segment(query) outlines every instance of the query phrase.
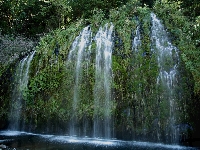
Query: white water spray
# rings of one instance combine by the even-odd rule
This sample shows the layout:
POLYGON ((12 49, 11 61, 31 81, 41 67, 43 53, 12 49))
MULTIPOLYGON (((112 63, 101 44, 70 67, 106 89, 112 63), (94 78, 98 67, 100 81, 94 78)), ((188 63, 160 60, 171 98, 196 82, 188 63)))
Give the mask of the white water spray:
POLYGON ((112 53, 112 49, 113 43, 112 38, 112 34, 114 26, 110 23, 110 28, 107 23, 104 27, 105 28, 100 28, 95 37, 96 45, 96 60, 95 64, 96 68, 95 75, 94 99, 94 137, 101 137, 110 138, 111 136, 111 128, 112 124, 111 109, 112 104, 111 99, 111 92, 112 72, 112 58, 111 60, 112 53))
POLYGON ((138 47, 141 46, 141 37, 140 30, 140 26, 138 25, 135 31, 134 36, 132 43, 132 50, 136 52, 138 52, 138 47))
POLYGON ((12 130, 20 130, 20 124, 21 116, 23 105, 23 94, 24 90, 26 90, 28 84, 29 78, 29 68, 32 60, 35 53, 35 51, 21 60, 18 66, 15 74, 14 89, 12 95, 12 100, 11 109, 10 120, 9 129, 12 130))
MULTIPOLYGON (((152 45, 152 51, 156 52, 159 71, 159 74, 157 78, 157 88, 162 89, 162 93, 159 95, 158 99, 160 99, 160 101, 166 101, 167 104, 168 102, 169 111, 169 115, 166 126, 166 137, 170 137, 166 141, 172 143, 176 140, 177 136, 175 131, 174 128, 176 121, 176 115, 175 111, 176 105, 176 95, 175 90, 177 87, 178 80, 177 78, 178 72, 177 68, 179 64, 179 60, 178 51, 176 47, 172 45, 168 37, 168 35, 166 31, 160 21, 156 16, 155 14, 151 13, 152 25, 151 29, 152 33, 151 35, 152 45)), ((159 138, 160 134, 158 134, 157 137, 159 141, 159 138)))
MULTIPOLYGON (((87 64, 89 61, 90 51, 91 37, 92 33, 91 32, 90 26, 86 26, 88 27, 85 27, 78 37, 77 36, 74 42, 73 41, 72 47, 69 53, 68 59, 68 63, 76 63, 74 64, 75 68, 74 73, 75 78, 74 91, 73 97, 72 112, 72 116, 70 126, 70 135, 72 136, 79 135, 78 127, 76 128, 77 121, 76 114, 78 111, 78 106, 81 101, 81 99, 79 96, 79 94, 81 86, 81 82, 83 65, 83 61, 87 61, 87 64)), ((88 68, 88 64, 87 65, 88 68)))

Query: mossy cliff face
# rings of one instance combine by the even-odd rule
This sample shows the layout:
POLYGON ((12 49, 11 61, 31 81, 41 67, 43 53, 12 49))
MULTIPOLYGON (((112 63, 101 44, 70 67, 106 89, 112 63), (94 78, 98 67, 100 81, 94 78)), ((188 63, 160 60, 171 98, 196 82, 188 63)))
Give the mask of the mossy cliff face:
MULTIPOLYGON (((89 23, 94 37, 98 30, 107 23, 110 25, 111 21, 114 25, 113 40, 112 65, 112 83, 111 88, 112 96, 111 98, 112 102, 111 111, 113 123, 114 137, 126 139, 161 141, 170 143, 172 138, 171 135, 166 135, 169 126, 170 104, 164 97, 160 96, 162 92, 168 92, 163 89, 156 86, 159 74, 159 70, 156 53, 152 52, 151 29, 152 24, 150 15, 151 11, 146 7, 138 7, 137 2, 131 2, 117 9, 110 10, 110 14, 106 19, 104 14, 99 10, 94 11, 95 14, 88 20, 81 19, 64 29, 55 30, 43 37, 36 48, 35 54, 30 66, 28 87, 22 91, 23 97, 22 115, 21 119, 24 124, 24 129, 33 131, 60 132, 64 134, 70 131, 68 127, 72 115, 76 115, 77 123, 78 126, 83 126, 85 120, 87 120, 88 130, 92 130, 92 125, 94 114, 94 99, 95 73, 95 61, 96 45, 93 41, 91 45, 90 61, 89 66, 86 61, 82 63, 82 68, 81 85, 79 89, 79 97, 81 101, 78 105, 79 109, 75 112, 72 111, 73 102, 75 78, 73 70, 76 66, 68 64, 68 56, 74 40, 85 26, 89 23), (137 53, 133 45, 133 39, 137 36, 136 29, 140 34, 140 41, 137 48, 137 53)), ((174 111, 177 117, 173 125, 189 121, 187 104, 190 99, 190 89, 188 87, 189 82, 184 81, 188 77, 181 60, 178 69, 182 71, 184 75, 179 75, 180 79, 180 93, 183 97, 176 97, 176 103, 174 111), (184 92, 183 88, 187 89, 187 92, 184 92)), ((93 131, 88 131, 91 136, 93 131)), ((5 112, 9 112, 8 108, 5 112)))

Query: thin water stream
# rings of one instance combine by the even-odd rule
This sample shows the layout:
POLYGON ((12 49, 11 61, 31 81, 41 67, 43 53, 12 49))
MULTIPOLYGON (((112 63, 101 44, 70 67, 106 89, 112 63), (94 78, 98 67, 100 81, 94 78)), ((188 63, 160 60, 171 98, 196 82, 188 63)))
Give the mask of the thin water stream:
MULTIPOLYGON (((168 37, 168 34, 165 29, 161 22, 156 16, 155 14, 151 13, 152 25, 151 29, 152 51, 156 53, 157 57, 157 61, 159 70, 159 74, 157 78, 157 86, 160 91, 161 91, 159 95, 158 94, 158 99, 161 101, 166 101, 162 103, 168 103, 168 109, 169 113, 168 118, 166 122, 166 133, 167 141, 171 143, 176 143, 179 135, 176 135, 175 126, 177 117, 175 109, 176 109, 176 104, 178 99, 177 95, 176 88, 178 88, 178 71, 177 69, 179 65, 179 60, 178 49, 174 46, 173 46, 168 37)), ((157 133, 157 138, 160 139, 160 133, 157 133)))
POLYGON ((35 53, 35 51, 28 55, 20 61, 18 65, 15 73, 14 82, 14 89, 12 93, 12 100, 11 107, 10 122, 9 129, 12 130, 21 130, 20 123, 21 119, 22 120, 21 116, 22 108, 25 107, 23 103, 23 92, 26 90, 29 79, 29 70, 30 64, 32 60, 35 53))

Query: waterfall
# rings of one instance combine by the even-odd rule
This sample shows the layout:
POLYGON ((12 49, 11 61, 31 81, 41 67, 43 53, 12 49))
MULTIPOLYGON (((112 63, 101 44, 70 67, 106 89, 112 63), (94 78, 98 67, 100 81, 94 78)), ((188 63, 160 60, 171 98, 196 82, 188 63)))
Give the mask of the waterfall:
POLYGON ((132 41, 132 49, 134 52, 138 52, 138 47, 141 46, 141 39, 140 30, 140 26, 138 25, 135 31, 133 40, 132 41))
MULTIPOLYGON (((132 34, 133 35, 132 44, 133 57, 132 62, 133 60, 132 66, 134 69, 134 74, 133 76, 136 88, 136 90, 132 92, 135 94, 131 97, 135 100, 139 100, 140 98, 143 102, 144 101, 144 97, 141 89, 142 89, 141 77, 136 70, 140 68, 141 68, 142 63, 140 57, 141 59, 141 54, 143 54, 142 50, 139 51, 139 49, 141 46, 142 41, 141 40, 141 35, 140 31, 141 27, 139 23, 138 24, 136 28, 132 34), (136 71, 137 73, 135 73, 136 71)), ((133 112, 135 113, 133 114, 134 120, 134 131, 133 136, 137 135, 136 134, 136 128, 138 123, 136 118, 142 117, 142 119, 144 114, 143 110, 137 109, 139 108, 134 108, 133 112)), ((143 123, 143 119, 141 125, 143 129, 144 124, 143 123)), ((130 106, 128 110, 130 111, 130 106)))
POLYGON ((29 55, 24 58, 20 61, 15 73, 14 86, 14 88, 12 92, 12 100, 11 107, 10 120, 9 129, 14 130, 20 130, 20 124, 21 116, 23 105, 23 92, 26 90, 29 78, 29 69, 31 61, 32 60, 35 53, 35 51, 29 55))
POLYGON ((114 26, 111 23, 110 28, 107 23, 103 28, 101 27, 97 33, 95 37, 96 47, 96 56, 95 66, 96 68, 95 73, 95 77, 94 98, 94 137, 101 137, 110 138, 111 136, 111 128, 112 124, 111 120, 111 91, 112 71, 112 62, 111 58, 112 54, 112 47, 113 43, 112 38, 112 34, 114 26))
MULTIPOLYGON (((104 28, 101 27, 94 38, 94 42, 96 43, 96 47, 95 70, 95 83, 93 88, 94 94, 94 100, 92 105, 94 105, 94 123, 93 127, 94 131, 94 137, 103 137, 110 138, 111 136, 111 83, 112 77, 111 79, 112 73, 111 65, 112 45, 112 37, 113 25, 106 24, 104 28)), ((68 62, 67 60, 68 68, 71 64, 72 74, 74 77, 73 101, 72 104, 72 112, 70 124, 70 136, 81 136, 82 134, 87 135, 87 119, 83 117, 82 123, 77 117, 78 113, 78 110, 82 107, 78 105, 83 105, 83 99, 88 99, 86 92, 85 94, 80 96, 81 90, 83 91, 83 84, 85 84, 82 78, 88 75, 88 71, 90 64, 90 57, 92 42, 92 34, 90 26, 86 26, 83 30, 75 39, 73 43, 70 51, 68 57, 68 62)))
POLYGON ((82 76, 83 62, 86 61, 86 67, 88 67, 91 45, 90 47, 91 41, 91 35, 92 35, 91 31, 90 26, 88 26, 83 29, 83 30, 76 38, 72 45, 72 47, 69 53, 68 59, 68 63, 75 63, 74 66, 74 78, 75 76, 74 83, 75 81, 74 85, 72 109, 72 114, 70 126, 70 134, 71 136, 80 135, 79 130, 78 132, 78 127, 76 127, 78 122, 76 115, 78 111, 78 106, 81 101, 81 97, 79 96, 82 80, 82 76))
MULTIPOLYGON (((169 111, 168 113, 168 117, 166 121, 166 131, 165 135, 167 139, 167 142, 173 143, 176 139, 176 133, 174 129, 174 128, 176 121, 176 115, 175 111, 176 105, 176 90, 178 82, 178 71, 177 69, 179 64, 179 60, 178 51, 176 47, 172 45, 168 37, 168 33, 167 32, 164 28, 160 21, 156 16, 155 14, 151 13, 152 25, 151 30, 152 50, 152 51, 156 53, 157 57, 158 66, 159 70, 159 74, 157 78, 157 86, 161 94, 158 95, 158 103, 166 103, 169 111)), ((157 133, 157 137, 159 141, 160 138, 160 133, 157 133)))

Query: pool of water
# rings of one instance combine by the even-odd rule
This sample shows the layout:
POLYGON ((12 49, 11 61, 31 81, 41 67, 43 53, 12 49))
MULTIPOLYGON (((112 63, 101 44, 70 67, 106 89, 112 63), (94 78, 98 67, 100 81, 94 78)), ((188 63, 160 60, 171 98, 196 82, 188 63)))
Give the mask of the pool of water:
POLYGON ((171 149, 190 150, 195 149, 195 148, 176 145, 170 145, 159 143, 142 142, 134 141, 125 141, 113 139, 105 139, 93 138, 83 137, 83 138, 67 136, 50 135, 44 134, 37 134, 25 132, 13 131, 0 131, 0 144, 3 144, 7 146, 7 149, 12 150, 16 149, 17 150, 167 150, 171 149))

